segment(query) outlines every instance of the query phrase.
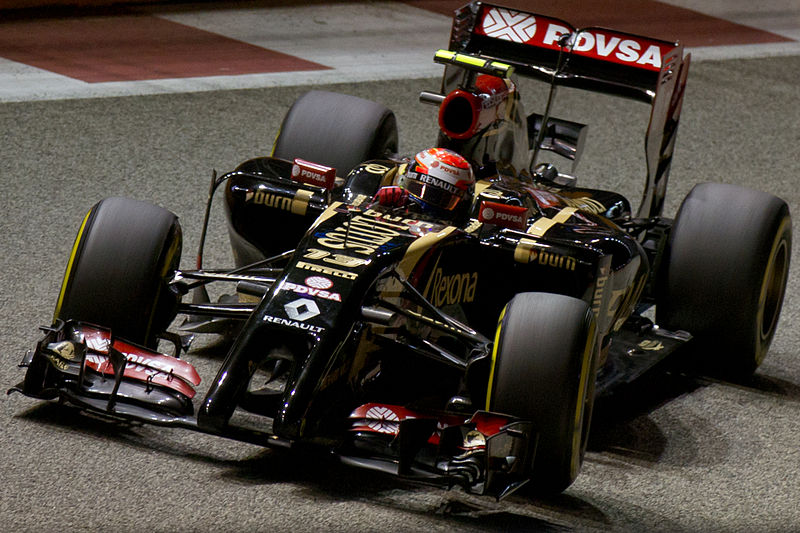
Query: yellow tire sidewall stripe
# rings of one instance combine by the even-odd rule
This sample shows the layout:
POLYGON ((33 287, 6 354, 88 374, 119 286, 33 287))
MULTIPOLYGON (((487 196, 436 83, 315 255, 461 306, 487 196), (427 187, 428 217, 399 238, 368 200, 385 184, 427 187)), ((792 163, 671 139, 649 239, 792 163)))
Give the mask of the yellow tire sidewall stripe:
POLYGON ((580 467, 581 442, 583 431, 583 418, 587 415, 584 411, 585 403, 584 398, 587 393, 588 382, 590 374, 590 366, 592 362, 595 346, 596 322, 592 315, 590 326, 587 335, 586 344, 583 351, 580 375, 580 379, 573 424, 573 430, 572 449, 570 467, 572 477, 576 476, 580 467))
POLYGON ((497 355, 498 349, 504 317, 508 308, 507 304, 501 312, 498 320, 498 324, 495 335, 491 357, 490 372, 488 381, 485 408, 486 411, 491 411, 491 406, 492 392, 495 370, 497 362, 497 355))
POLYGON ((94 209, 90 209, 84 218, 80 227, 72 248, 60 291, 54 314, 54 322, 59 315, 62 307, 64 298, 68 288, 77 253, 83 238, 83 234, 88 221, 94 209))

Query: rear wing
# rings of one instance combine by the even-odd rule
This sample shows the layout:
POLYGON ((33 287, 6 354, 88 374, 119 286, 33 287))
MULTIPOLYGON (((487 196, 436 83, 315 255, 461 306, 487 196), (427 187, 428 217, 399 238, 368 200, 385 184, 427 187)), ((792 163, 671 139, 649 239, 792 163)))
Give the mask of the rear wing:
POLYGON ((648 173, 646 187, 638 213, 639 217, 653 217, 661 214, 690 61, 690 56, 684 57, 682 44, 596 27, 578 29, 559 19, 475 1, 455 11, 449 46, 451 51, 495 59, 511 66, 516 74, 542 80, 555 86, 564 86, 633 99, 650 104, 651 114, 645 140, 645 147, 648 173))

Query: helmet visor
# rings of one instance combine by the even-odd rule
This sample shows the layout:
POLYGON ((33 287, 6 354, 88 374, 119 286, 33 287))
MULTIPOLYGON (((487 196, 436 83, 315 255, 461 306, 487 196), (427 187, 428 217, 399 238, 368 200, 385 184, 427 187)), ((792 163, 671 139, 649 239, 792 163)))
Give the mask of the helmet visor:
POLYGON ((426 183, 416 178, 415 173, 410 172, 405 181, 405 188, 411 195, 415 196, 428 204, 444 210, 451 211, 456 208, 460 200, 460 196, 439 187, 431 183, 426 183))

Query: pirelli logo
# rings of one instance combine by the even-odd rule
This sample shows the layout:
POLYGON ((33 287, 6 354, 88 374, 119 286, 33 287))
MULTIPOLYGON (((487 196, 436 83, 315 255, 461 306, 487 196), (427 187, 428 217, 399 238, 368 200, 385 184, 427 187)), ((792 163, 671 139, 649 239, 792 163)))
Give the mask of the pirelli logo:
POLYGON ((357 274, 352 272, 336 269, 322 265, 314 264, 303 261, 298 261, 296 265, 298 268, 315 272, 322 273, 332 276, 347 279, 353 280, 357 278, 357 274))

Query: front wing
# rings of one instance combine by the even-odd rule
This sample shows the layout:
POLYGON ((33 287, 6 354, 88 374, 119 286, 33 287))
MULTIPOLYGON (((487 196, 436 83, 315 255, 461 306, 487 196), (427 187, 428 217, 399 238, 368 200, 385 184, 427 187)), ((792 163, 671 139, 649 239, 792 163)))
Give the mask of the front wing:
MULTIPOLYGON (((45 334, 34 351, 27 352, 20 366, 27 368, 24 380, 8 391, 43 400, 57 400, 112 419, 184 428, 271 447, 291 447, 296 443, 272 434, 267 420, 260 416, 258 425, 238 426, 231 424, 217 431, 198 425, 192 400, 202 379, 190 363, 113 337, 111 330, 74 321, 59 321, 52 327, 42 328, 45 334)), ((538 438, 531 423, 503 415, 481 411, 470 414, 437 413, 413 410, 400 406, 371 403, 356 407, 346 421, 347 430, 333 450, 345 464, 381 471, 420 482, 449 486, 459 485, 471 492, 504 498, 527 482, 538 438)))

